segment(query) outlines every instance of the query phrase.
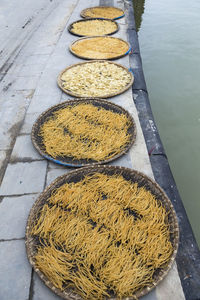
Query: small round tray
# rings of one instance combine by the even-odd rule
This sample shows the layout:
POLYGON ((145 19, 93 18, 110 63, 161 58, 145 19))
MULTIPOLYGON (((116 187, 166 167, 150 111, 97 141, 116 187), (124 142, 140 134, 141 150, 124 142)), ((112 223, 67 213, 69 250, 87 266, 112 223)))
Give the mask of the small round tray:
MULTIPOLYGON (((54 191, 66 183, 76 183, 82 180, 85 176, 97 173, 105 174, 110 176, 115 175, 122 175, 124 179, 133 183, 137 183, 139 187, 144 187, 154 195, 157 200, 161 202, 168 214, 168 220, 170 232, 170 241, 173 247, 173 251, 170 258, 166 264, 155 271, 153 277, 153 281, 152 283, 137 291, 131 296, 123 298, 129 300, 133 300, 143 296, 148 293, 161 282, 171 268, 176 256, 179 238, 179 231, 177 219, 173 206, 163 190, 162 190, 158 184, 142 173, 131 169, 113 166, 91 166, 75 170, 57 178, 53 183, 46 188, 36 201, 31 210, 28 219, 26 230, 26 248, 28 259, 35 271, 43 281, 51 290, 64 299, 72 299, 81 300, 82 298, 71 289, 63 291, 55 287, 43 273, 37 267, 35 261, 35 255, 37 252, 38 243, 43 243, 43 241, 39 241, 37 237, 31 234, 31 230, 34 223, 37 220, 40 209, 46 204, 53 191, 54 191)), ((117 298, 112 297, 113 300, 117 298)))
MULTIPOLYGON (((70 45, 69 49, 73 55, 74 55, 80 58, 90 60, 99 59, 108 60, 117 59, 122 57, 130 53, 131 49, 129 43, 120 38, 104 36, 94 36, 92 37, 87 37, 81 38, 75 41, 70 45), (109 39, 111 41, 114 43, 118 42, 126 46, 126 50, 120 53, 115 54, 117 53, 110 47, 109 48, 109 52, 105 52, 103 42, 104 40, 105 46, 109 39), (77 54, 76 52, 73 48, 77 45, 85 42, 83 41, 88 41, 86 42, 91 43, 88 47, 88 54, 77 54), (104 51, 101 52, 101 50, 97 49, 95 53, 94 46, 95 48, 95 43, 100 38, 102 43, 101 47, 104 51), (102 57, 98 58, 97 56, 99 52, 100 53, 102 57), (90 54, 91 52, 92 50, 92 54, 90 54), (95 55, 96 52, 96 57, 95 55)), ((84 43, 83 45, 83 52, 85 49, 84 43)))
POLYGON ((135 123, 131 115, 124 109, 122 107, 105 100, 97 99, 77 99, 75 100, 70 100, 57 105, 53 106, 41 114, 35 122, 32 128, 32 132, 31 136, 33 145, 42 156, 49 160, 53 162, 64 166, 75 167, 81 167, 93 164, 100 164, 107 163, 116 159, 126 153, 130 148, 135 141, 136 135, 136 128, 135 123), (43 140, 39 133, 41 127, 45 122, 47 120, 57 111, 68 106, 75 106, 79 104, 91 104, 96 107, 103 108, 110 111, 117 113, 126 115, 129 121, 130 119, 131 124, 128 130, 128 134, 130 134, 130 139, 126 146, 125 146, 124 150, 122 150, 116 155, 110 158, 102 160, 103 161, 98 160, 88 159, 77 159, 73 157, 65 156, 59 156, 55 158, 50 155, 46 150, 44 145, 43 140))
MULTIPOLYGON (((80 23, 84 24, 88 22, 95 22, 96 20, 100 22, 109 22, 108 24, 110 23, 115 25, 116 29, 106 34, 102 34, 102 36, 105 35, 111 35, 117 33, 119 29, 119 25, 114 20, 98 18, 86 18, 88 19, 83 19, 76 21, 72 23, 68 26, 68 30, 71 34, 82 37, 83 36, 89 36, 98 35, 96 34, 86 34, 88 35, 84 34, 80 34, 73 31, 73 27, 76 23, 80 23)), ((99 34, 98 34, 99 36, 101 35, 99 34)))
POLYGON ((97 7, 93 7, 87 8, 81 11, 81 17, 86 18, 103 18, 114 20, 116 20, 121 18, 125 15, 123 10, 122 9, 110 6, 95 6, 97 7), (96 13, 96 15, 91 11, 95 9, 97 9, 95 10, 101 9, 99 10, 104 9, 108 11, 110 10, 114 10, 117 14, 117 16, 108 17, 108 15, 104 14, 106 15, 96 13))
MULTIPOLYGON (((62 71, 59 75, 57 81, 59 87, 66 93, 75 97, 86 98, 108 98, 113 97, 122 93, 129 89, 132 85, 134 81, 134 78, 132 72, 131 72, 126 68, 122 65, 106 60, 94 60, 86 62, 71 65, 62 71), (68 70, 73 68, 77 66, 81 66, 87 64, 92 64, 97 62, 98 63, 107 63, 112 64, 121 68, 126 71, 126 73, 130 75, 130 79, 129 83, 116 92, 109 93, 110 87, 111 86, 108 86, 106 92, 105 92, 101 94, 91 95, 92 94, 86 92, 83 94, 77 93, 79 92, 74 92, 71 90, 66 89, 63 84, 62 75, 68 70)), ((89 85, 88 84, 87 90, 90 91, 91 86, 93 83, 89 85)), ((97 82, 97 87, 100 83, 102 82, 97 82)), ((72 80, 74 79, 71 76, 72 80)))

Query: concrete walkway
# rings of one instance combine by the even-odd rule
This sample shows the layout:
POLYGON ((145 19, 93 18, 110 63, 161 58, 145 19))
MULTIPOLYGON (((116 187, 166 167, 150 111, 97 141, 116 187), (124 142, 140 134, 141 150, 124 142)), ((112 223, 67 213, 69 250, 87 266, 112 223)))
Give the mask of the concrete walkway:
MULTIPOLYGON (((68 33, 67 27, 71 22, 80 19, 80 11, 88 6, 94 6, 99 5, 99 0, 90 0, 89 3, 83 0, 53 1, 41 1, 27 1, 28 13, 19 14, 20 26, 7 32, 5 36, 6 41, 2 46, 1 53, 4 53, 0 68, 0 168, 1 172, 0 205, 0 300, 50 300, 61 299, 46 287, 31 268, 26 256, 24 240, 27 216, 39 193, 58 176, 70 171, 70 169, 61 167, 45 160, 36 152, 31 143, 30 134, 33 123, 39 115, 50 106, 71 98, 62 92, 57 86, 56 80, 60 71, 69 65, 82 61, 68 52, 68 46, 77 38, 68 33)), ((111 164, 133 168, 143 172, 153 178, 153 175, 146 146, 133 100, 132 90, 130 89, 123 94, 109 100, 122 106, 130 112, 134 118, 137 126, 137 136, 136 143, 126 155, 111 164)), ((141 299, 146 300, 178 300, 185 299, 175 263, 168 275, 158 287, 141 299)), ((120 31, 114 35, 127 40, 127 18, 119 19, 120 31)), ((10 12, 9 7, 14 8, 15 1, 11 0, 8 7, 7 1, 2 1, 1 6, 4 13, 10 12)), ((127 56, 116 61, 129 68, 129 57, 127 56)), ((124 8, 124 1, 113 1, 114 6, 124 8)), ((137 55, 139 48, 135 47, 132 56, 137 55)), ((21 11, 21 0, 15 12, 21 11)), ((12 15, 8 14, 8 19, 12 21, 12 15)), ((136 71, 139 66, 135 65, 136 71)))

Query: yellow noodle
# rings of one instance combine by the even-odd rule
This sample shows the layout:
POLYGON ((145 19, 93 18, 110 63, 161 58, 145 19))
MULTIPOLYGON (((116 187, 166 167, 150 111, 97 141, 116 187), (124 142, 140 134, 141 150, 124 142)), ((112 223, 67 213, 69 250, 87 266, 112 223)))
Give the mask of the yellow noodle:
POLYGON ((73 44, 71 48, 74 53, 80 56, 89 58, 94 59, 106 59, 118 57, 118 56, 123 55, 128 51, 129 47, 125 42, 119 39, 110 37, 95 37, 93 38, 80 40, 73 44))
POLYGON ((88 175, 76 183, 66 183, 52 192, 46 204, 39 210, 37 220, 32 224, 31 233, 40 241, 34 258, 37 266, 55 286, 63 291, 67 291, 69 286, 84 299, 104 299, 111 296, 111 292, 119 299, 130 296, 153 282, 154 274, 157 269, 165 267, 171 257, 173 249, 170 239, 170 229, 168 221, 168 213, 159 200, 146 189, 126 180, 120 175, 108 175, 97 173, 93 175, 88 175))
POLYGON ((53 116, 46 121, 41 127, 40 132, 46 152, 50 155, 55 158, 58 156, 66 156, 78 159, 91 159, 99 161, 111 158, 125 149, 130 140, 130 135, 127 130, 131 127, 131 122, 126 115, 112 112, 103 108, 98 108, 91 104, 79 104, 75 106, 69 106, 54 112, 53 116))
POLYGON ((117 27, 117 26, 114 22, 107 20, 85 20, 81 22, 74 23, 71 29, 72 32, 79 35, 84 36, 100 36, 112 33, 112 32, 116 31, 117 27))
POLYGON ((131 74, 125 69, 118 65, 104 61, 96 61, 73 66, 62 73, 60 77, 61 82, 60 83, 63 89, 71 92, 79 96, 84 97, 105 97, 109 94, 114 94, 118 93, 128 86, 131 80, 131 74))
POLYGON ((85 17, 94 18, 104 18, 113 19, 121 16, 122 14, 123 16, 123 11, 114 7, 94 7, 96 8, 91 8, 85 11, 85 17))

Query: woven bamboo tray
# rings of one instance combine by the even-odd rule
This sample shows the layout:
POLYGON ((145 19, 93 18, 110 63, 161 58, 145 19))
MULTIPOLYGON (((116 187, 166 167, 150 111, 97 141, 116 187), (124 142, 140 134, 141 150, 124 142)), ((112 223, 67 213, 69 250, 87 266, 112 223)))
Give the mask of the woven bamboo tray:
MULTIPOLYGON (((72 96, 80 98, 91 98, 91 97, 95 99, 104 98, 108 98, 113 97, 117 95, 121 94, 127 90, 131 87, 134 81, 134 77, 131 71, 130 73, 129 70, 122 65, 106 60, 91 60, 93 61, 89 61, 81 63, 74 64, 64 69, 59 75, 57 81, 58 86, 66 93, 72 96), (63 74, 64 73, 68 70, 76 66, 81 65, 92 63, 94 63, 95 62, 100 62, 98 63, 104 62, 111 63, 109 64, 114 64, 120 67, 125 70, 126 70, 127 73, 131 75, 131 79, 129 83, 123 88, 117 92, 115 93, 109 93, 109 86, 108 88, 108 92, 105 94, 97 96, 93 96, 89 95, 88 96, 84 95, 84 96, 66 89, 63 86, 63 82, 61 78, 63 74)), ((89 88, 88 89, 89 91, 89 88)))
POLYGON ((129 43, 122 39, 121 38, 111 37, 94 36, 92 37, 87 37, 81 38, 73 42, 69 47, 70 52, 74 55, 80 58, 90 60, 97 60, 100 58, 96 57, 84 56, 85 55, 78 54, 71 48, 81 41, 88 40, 88 41, 92 40, 91 41, 95 38, 99 38, 99 37, 103 39, 110 39, 121 41, 127 46, 128 50, 123 53, 119 54, 114 56, 114 55, 108 58, 106 56, 99 59, 102 60, 111 60, 118 59, 125 56, 130 53, 131 49, 129 43))
POLYGON ((142 173, 131 169, 121 167, 109 166, 102 166, 96 165, 75 170, 57 178, 51 185, 46 188, 36 201, 31 210, 28 219, 26 230, 26 248, 29 261, 35 271, 49 288, 58 295, 64 299, 74 299, 79 300, 83 299, 71 289, 64 292, 54 286, 40 270, 36 267, 34 258, 37 250, 38 241, 36 237, 32 236, 30 230, 33 223, 37 218, 40 208, 46 203, 47 203, 52 191, 59 188, 63 184, 71 182, 78 182, 83 179, 86 175, 91 174, 91 175, 97 172, 109 175, 119 174, 123 176, 125 179, 134 183, 137 182, 139 187, 144 186, 148 190, 159 200, 160 200, 168 213, 168 221, 170 225, 170 239, 173 246, 173 252, 171 258, 165 266, 155 271, 153 283, 143 289, 138 291, 130 297, 126 297, 126 300, 132 300, 145 295, 160 283, 167 274, 171 267, 175 259, 178 247, 179 233, 178 223, 174 209, 170 201, 158 184, 142 173))
MULTIPOLYGON (((93 18, 93 17, 89 16, 88 15, 88 11, 89 13, 92 9, 101 8, 105 9, 109 9, 111 8, 116 10, 117 12, 118 10, 118 16, 116 17, 112 17, 110 18, 105 15, 106 16, 101 16, 100 18, 105 18, 113 20, 116 20, 121 18, 125 16, 124 11, 121 9, 115 7, 107 6, 95 6, 97 7, 93 7, 87 8, 81 11, 81 17, 86 18, 93 18)), ((97 14, 94 18, 99 17, 97 14)))
POLYGON ((107 34, 102 34, 105 35, 110 35, 114 34, 119 31, 119 25, 113 20, 108 19, 96 18, 86 18, 88 19, 83 19, 76 21, 72 23, 68 26, 68 31, 72 34, 80 37, 85 36, 89 36, 87 35, 82 35, 74 32, 73 29, 73 25, 77 23, 85 23, 85 22, 98 20, 99 21, 107 21, 112 23, 115 24, 116 28, 117 29, 107 34))
POLYGON ((126 153, 130 148, 135 141, 136 135, 136 126, 134 121, 131 115, 122 107, 105 100, 99 99, 77 99, 75 100, 69 100, 60 104, 51 107, 40 115, 33 125, 31 134, 32 142, 37 151, 44 157, 49 160, 53 162, 64 166, 75 167, 81 167, 93 164, 102 164, 110 162, 118 158, 126 153), (128 131, 130 135, 130 140, 125 149, 118 154, 111 158, 100 161, 96 161, 91 159, 81 159, 79 160, 72 157, 66 156, 61 157, 59 156, 55 158, 49 155, 46 151, 43 142, 42 138, 39 134, 41 126, 43 125, 48 118, 52 116, 55 111, 59 110, 68 106, 71 106, 79 104, 83 104, 84 103, 91 104, 97 107, 101 107, 107 110, 126 115, 129 120, 131 121, 131 125, 128 131))

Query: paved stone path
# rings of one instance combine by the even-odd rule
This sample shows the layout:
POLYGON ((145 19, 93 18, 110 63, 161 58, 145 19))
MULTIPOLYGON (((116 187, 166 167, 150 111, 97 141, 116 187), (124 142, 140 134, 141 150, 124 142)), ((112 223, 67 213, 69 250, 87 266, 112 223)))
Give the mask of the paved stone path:
MULTIPOLYGON (((6 31, 0 52, 3 56, 0 67, 0 175, 1 186, 0 191, 0 300, 53 300, 60 299, 45 286, 31 268, 26 256, 24 240, 26 221, 30 210, 39 193, 58 176, 71 170, 68 168, 64 168, 45 160, 36 152, 31 143, 30 134, 33 123, 40 114, 51 106, 68 99, 73 98, 63 93, 57 86, 56 80, 60 71, 69 65, 82 61, 68 52, 68 45, 77 38, 68 33, 67 26, 72 22, 79 19, 80 11, 89 5, 94 6, 99 5, 99 0, 92 0, 88 3, 83 0, 54 1, 38 0, 33 6, 33 1, 18 1, 18 8, 15 12, 21 11, 18 16, 19 20, 14 19, 12 28, 6 31), (26 3, 27 12, 21 10, 23 4, 26 3)), ((126 155, 111 164, 138 169, 153 178, 153 174, 133 98, 131 89, 123 94, 111 99, 114 103, 121 105, 131 113, 135 120, 137 127, 137 136, 136 143, 126 155)), ((168 275, 162 283, 148 295, 142 300, 180 300, 184 298, 175 263, 168 275)), ((12 0, 1 2, 2 9, 0 16, 8 13, 8 19, 11 23, 13 16, 10 11, 15 8, 16 2, 12 0)), ((127 39, 126 28, 126 18, 118 20, 120 31, 115 35, 127 39)), ((116 61, 129 68, 129 57, 128 56, 116 61)), ((124 1, 113 1, 115 6, 124 8, 124 1)), ((135 47, 132 56, 137 55, 139 48, 135 47)), ((138 66, 136 61, 135 67, 137 71, 138 66)))

